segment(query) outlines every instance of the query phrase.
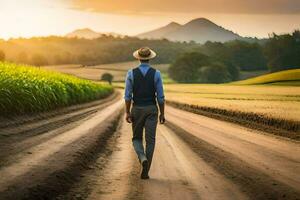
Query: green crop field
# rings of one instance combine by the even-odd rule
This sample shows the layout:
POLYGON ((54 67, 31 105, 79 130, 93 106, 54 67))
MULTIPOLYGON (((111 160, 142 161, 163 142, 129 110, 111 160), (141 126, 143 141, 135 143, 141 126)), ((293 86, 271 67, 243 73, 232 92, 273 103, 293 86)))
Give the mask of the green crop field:
POLYGON ((56 108, 103 98, 107 96, 113 92, 113 88, 108 85, 95 83, 87 80, 83 80, 75 77, 29 66, 23 66, 4 62, 0 62, 0 115, 5 116, 13 114, 20 114, 44 111, 50 110, 56 108))
POLYGON ((300 69, 293 69, 295 70, 290 70, 282 71, 274 73, 263 75, 254 78, 246 79, 248 80, 239 81, 231 83, 231 84, 242 85, 264 84, 269 84, 288 85, 300 85, 300 69))

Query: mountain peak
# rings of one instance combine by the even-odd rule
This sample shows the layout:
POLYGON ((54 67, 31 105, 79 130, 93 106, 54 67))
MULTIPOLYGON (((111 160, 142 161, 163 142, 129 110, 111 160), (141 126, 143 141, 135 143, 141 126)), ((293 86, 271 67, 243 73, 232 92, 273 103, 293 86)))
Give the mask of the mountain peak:
POLYGON ((72 38, 76 37, 78 38, 93 39, 98 38, 104 35, 107 35, 115 37, 123 37, 123 35, 117 33, 111 32, 107 33, 103 33, 97 32, 89 28, 83 28, 81 29, 77 29, 72 32, 67 34, 66 37, 72 38))
POLYGON ((176 27, 181 26, 179 23, 176 22, 172 22, 167 25, 168 26, 176 27))
POLYGON ((95 34, 95 31, 89 28, 81 28, 83 29, 78 29, 73 32, 94 32, 95 34))
POLYGON ((66 35, 68 37, 72 37, 70 38, 75 37, 81 38, 92 39, 97 38, 101 36, 101 34, 96 32, 89 28, 85 28, 81 29, 78 29, 66 35))
POLYGON ((168 24, 167 25, 160 28, 156 29, 155 30, 144 33, 138 35, 138 37, 143 38, 157 38, 162 39, 160 38, 165 38, 165 36, 172 32, 177 30, 177 29, 181 28, 182 25, 179 24, 175 22, 172 22, 168 24))
POLYGON ((214 25, 218 26, 216 24, 209 20, 205 18, 198 18, 194 19, 184 25, 195 25, 199 26, 206 25, 214 25))
POLYGON ((138 35, 138 37, 145 38, 158 39, 165 38, 174 41, 194 41, 200 43, 204 43, 207 41, 211 41, 224 42, 239 39, 243 39, 242 37, 220 26, 205 18, 196 18, 185 24, 181 25, 175 22, 172 22, 167 25, 157 29, 144 33, 138 35))

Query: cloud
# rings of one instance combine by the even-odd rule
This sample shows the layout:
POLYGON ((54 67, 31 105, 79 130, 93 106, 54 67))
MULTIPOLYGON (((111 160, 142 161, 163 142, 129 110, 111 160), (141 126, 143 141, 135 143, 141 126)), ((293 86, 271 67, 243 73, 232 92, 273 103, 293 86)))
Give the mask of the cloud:
POLYGON ((85 10, 97 12, 124 13, 140 14, 143 13, 197 13, 205 12, 206 13, 227 13, 234 14, 232 13, 244 14, 296 14, 300 14, 300 0, 88 0, 90 1, 82 0, 67 0, 71 3, 71 7, 75 9, 85 10))

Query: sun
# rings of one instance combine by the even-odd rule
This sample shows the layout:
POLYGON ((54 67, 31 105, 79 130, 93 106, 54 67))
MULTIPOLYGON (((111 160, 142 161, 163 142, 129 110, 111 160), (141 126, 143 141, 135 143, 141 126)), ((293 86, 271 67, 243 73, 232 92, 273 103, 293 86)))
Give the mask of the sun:
MULTIPOLYGON (((0 37, 7 39, 13 37, 20 37, 18 36, 26 37, 30 37, 36 35, 48 35, 53 28, 49 22, 53 21, 53 18, 57 18, 62 15, 61 8, 57 7, 54 7, 53 1, 46 0, 42 1, 36 0, 24 0, 20 1, 16 0, 0 0, 0 24, 2 24, 2 27, 5 27, 5 31, 0 31, 0 37)), ((57 28, 61 25, 58 23, 59 26, 57 28)), ((59 21, 59 19, 56 20, 59 21)))

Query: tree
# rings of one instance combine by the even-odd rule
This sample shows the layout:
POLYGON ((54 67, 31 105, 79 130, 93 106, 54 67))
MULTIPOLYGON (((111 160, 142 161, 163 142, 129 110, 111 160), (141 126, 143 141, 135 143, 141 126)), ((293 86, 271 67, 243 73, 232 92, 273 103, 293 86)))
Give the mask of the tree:
POLYGON ((36 66, 38 66, 47 65, 48 63, 47 59, 42 55, 40 54, 36 54, 32 56, 31 63, 36 66))
POLYGON ((201 82, 206 83, 222 83, 230 81, 231 79, 230 75, 225 65, 221 63, 212 63, 211 65, 202 67, 200 71, 200 78, 201 82))
POLYGON ((234 64, 242 70, 245 71, 263 70, 267 70, 267 62, 265 57, 263 53, 263 49, 259 44, 255 43, 250 43, 242 41, 235 41, 231 42, 228 42, 224 44, 228 47, 228 53, 230 54, 229 58, 230 58, 233 64, 234 64))
POLYGON ((177 59, 175 61, 170 67, 168 70, 168 72, 171 78, 177 81, 182 82, 197 82, 199 79, 199 69, 204 66, 207 66, 210 62, 210 61, 209 57, 201 53, 197 52, 190 52, 192 53, 188 53, 184 54, 177 59))
POLYGON ((296 31, 292 34, 279 35, 273 34, 270 38, 265 45, 264 51, 266 56, 268 60, 268 66, 272 72, 273 72, 290 69, 300 68, 300 31, 296 31))
POLYGON ((206 52, 206 54, 210 56, 212 61, 217 62, 223 63, 226 67, 230 75, 230 78, 232 81, 237 80, 239 79, 240 71, 239 67, 234 63, 232 58, 230 48, 223 43, 219 42, 211 42, 209 41, 204 44, 201 51, 206 52))
POLYGON ((237 41, 233 41, 224 43, 216 42, 207 42, 202 46, 200 51, 222 62, 226 62, 226 65, 230 66, 232 71, 231 75, 232 75, 233 79, 238 79, 239 69, 246 71, 261 70, 266 70, 267 68, 266 59, 263 52, 263 48, 259 44, 255 43, 248 43, 244 41, 240 41, 236 40, 237 41))
POLYGON ((239 73, 239 69, 229 61, 222 57, 210 57, 201 53, 197 52, 189 52, 191 53, 186 53, 181 56, 177 59, 175 61, 169 68, 168 72, 171 78, 176 81, 189 83, 193 82, 212 83, 217 83, 228 82, 233 80, 237 80, 239 73))
POLYGON ((5 54, 1 49, 0 51, 0 61, 4 61, 5 59, 5 54))
POLYGON ((101 76, 101 80, 103 81, 107 81, 111 86, 113 79, 113 75, 109 73, 105 73, 101 76))
POLYGON ((218 57, 216 56, 224 57, 224 55, 229 56, 226 54, 230 53, 228 51, 228 47, 223 44, 225 43, 218 42, 214 42, 208 41, 202 46, 201 51, 206 54, 210 56, 218 57))
POLYGON ((227 70, 229 74, 230 79, 231 81, 235 81, 239 80, 240 76, 240 71, 239 67, 238 67, 234 64, 233 64, 231 60, 229 60, 220 58, 215 60, 218 61, 221 63, 223 63, 227 70))

